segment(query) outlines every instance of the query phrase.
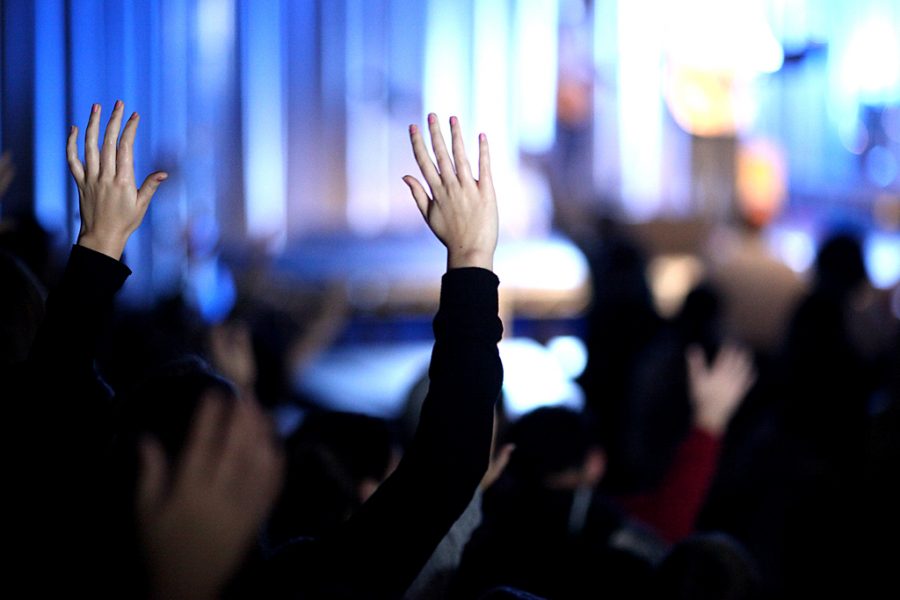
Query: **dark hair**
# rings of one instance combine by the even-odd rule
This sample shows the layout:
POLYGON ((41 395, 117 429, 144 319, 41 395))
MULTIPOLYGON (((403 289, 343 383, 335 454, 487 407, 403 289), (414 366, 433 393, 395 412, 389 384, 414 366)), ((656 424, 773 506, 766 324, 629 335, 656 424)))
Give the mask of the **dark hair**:
POLYGON ((753 559, 738 541, 723 533, 709 533, 694 535, 676 544, 658 568, 653 581, 654 598, 694 600, 751 600, 759 595, 760 581, 753 559))
POLYGON ((379 482, 386 476, 391 457, 393 437, 385 420, 359 414, 340 412, 315 412, 308 415, 300 427, 286 442, 288 464, 285 484, 278 502, 272 512, 267 530, 268 544, 277 546, 290 539, 303 536, 318 537, 327 534, 336 528, 361 505, 359 486, 366 478, 379 482))
POLYGON ((848 233, 838 233, 828 238, 819 249, 816 260, 816 279, 817 287, 836 292, 843 292, 848 291, 866 278, 866 271, 862 253, 861 243, 856 236, 848 233))
POLYGON ((142 434, 151 434, 160 441, 170 461, 174 460, 180 453, 191 424, 195 410, 205 393, 213 391, 219 392, 226 398, 236 399, 237 395, 231 383, 214 372, 204 360, 194 355, 189 355, 162 365, 155 369, 140 383, 120 398, 121 432, 134 443, 142 434))
POLYGON ((538 482, 551 475, 582 466, 590 445, 589 429, 582 415, 570 409, 561 407, 543 407, 526 414, 509 426, 507 442, 515 444, 515 448, 507 468, 512 475, 525 481, 538 482))

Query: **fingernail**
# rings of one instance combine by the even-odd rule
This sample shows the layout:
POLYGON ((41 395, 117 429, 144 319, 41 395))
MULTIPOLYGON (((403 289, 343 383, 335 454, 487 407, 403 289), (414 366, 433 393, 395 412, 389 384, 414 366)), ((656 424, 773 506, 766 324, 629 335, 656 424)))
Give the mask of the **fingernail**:
POLYGON ((135 119, 139 116, 137 112, 133 112, 130 118, 131 119, 135 119))
POLYGON ((69 131, 70 134, 72 134, 75 132, 76 128, 76 126, 75 125, 71 125, 69 131))
POLYGON ((429 124, 434 124, 436 121, 436 116, 434 113, 430 113, 428 116, 428 120, 429 124))
POLYGON ((100 107, 100 105, 95 103, 95 104, 92 105, 92 112, 95 113, 99 111, 100 107))
POLYGON ((486 140, 486 134, 484 133, 480 133, 479 135, 479 139, 481 142, 485 142, 486 140))
POLYGON ((168 178, 168 174, 162 173, 164 174, 157 175, 156 180, 159 182, 161 182, 167 179, 168 178))
POLYGON ((413 135, 417 132, 417 128, 415 124, 411 124, 409 127, 409 132, 412 136, 413 135))
POLYGON ((122 108, 123 104, 124 103, 120 100, 117 100, 115 104, 115 109, 117 109, 122 108))
POLYGON ((451 116, 450 119, 450 124, 454 126, 457 124, 458 120, 456 116, 451 116))

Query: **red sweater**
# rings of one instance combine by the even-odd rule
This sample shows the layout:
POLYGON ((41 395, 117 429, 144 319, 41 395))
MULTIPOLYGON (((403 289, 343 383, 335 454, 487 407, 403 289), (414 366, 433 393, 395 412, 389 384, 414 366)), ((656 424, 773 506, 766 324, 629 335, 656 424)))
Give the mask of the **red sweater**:
POLYGON ((654 528, 666 540, 673 543, 677 542, 693 532, 695 520, 705 500, 715 473, 721 446, 721 438, 695 427, 680 445, 665 476, 656 489, 651 491, 617 498, 628 513, 654 528))

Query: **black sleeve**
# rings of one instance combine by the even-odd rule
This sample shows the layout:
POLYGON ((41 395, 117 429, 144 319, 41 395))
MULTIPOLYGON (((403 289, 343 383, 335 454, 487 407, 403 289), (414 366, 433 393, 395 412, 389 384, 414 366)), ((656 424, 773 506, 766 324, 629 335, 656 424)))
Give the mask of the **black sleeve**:
POLYGON ((313 542, 292 544, 282 549, 272 560, 273 584, 299 593, 289 594, 319 598, 393 598, 401 596, 470 501, 488 465, 492 433, 494 404, 501 390, 503 372, 497 346, 502 334, 497 297, 498 280, 492 272, 477 268, 451 269, 443 278, 439 311, 434 320, 435 343, 429 372, 430 385, 413 442, 395 471, 337 534, 313 542))
POLYGON ((110 319, 114 297, 131 272, 124 264, 101 253, 76 245, 72 249, 67 265, 59 285, 48 297, 45 319, 39 330, 27 361, 20 374, 23 392, 28 396, 27 409, 41 419, 43 426, 57 424, 69 431, 83 424, 93 429, 108 425, 111 392, 97 374, 94 363, 100 338, 110 319))
POLYGON ((4 442, 11 449, 4 453, 5 499, 9 507, 3 529, 9 544, 16 549, 9 574, 40 596, 58 596, 63 585, 70 589, 88 585, 94 590, 107 574, 98 575, 109 549, 103 546, 98 525, 101 521, 100 486, 104 455, 111 438, 110 392, 97 375, 93 364, 98 343, 111 311, 113 297, 131 272, 122 263, 83 247, 74 246, 60 283, 49 295, 46 312, 27 360, 8 374, 10 396, 5 396, 4 442))

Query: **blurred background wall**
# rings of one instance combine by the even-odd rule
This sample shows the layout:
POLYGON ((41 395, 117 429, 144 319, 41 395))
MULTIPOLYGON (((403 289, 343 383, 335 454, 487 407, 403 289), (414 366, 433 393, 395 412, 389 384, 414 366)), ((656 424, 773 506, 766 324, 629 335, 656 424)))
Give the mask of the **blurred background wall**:
POLYGON ((153 168, 167 169, 171 176, 154 201, 149 218, 128 247, 129 263, 139 266, 125 293, 135 303, 180 289, 189 278, 190 257, 225 247, 252 246, 274 256, 305 240, 336 236, 367 240, 425 234, 400 176, 417 172, 408 147, 407 124, 424 122, 426 112, 460 116, 471 149, 480 130, 491 139, 505 240, 542 239, 559 230, 575 239, 589 235, 597 216, 612 216, 634 224, 671 220, 728 223, 740 216, 767 226, 767 242, 780 259, 800 273, 808 267, 823 231, 840 220, 865 234, 867 265, 875 283, 886 288, 900 280, 900 3, 890 0, 337 0, 1 0, 0 7, 0 147, 11 152, 19 173, 2 204, 3 215, 32 214, 65 244, 76 234, 77 197, 64 163, 65 132, 70 124, 84 125, 91 103, 102 102, 106 114, 118 97, 143 117, 136 151, 138 179, 153 168))

